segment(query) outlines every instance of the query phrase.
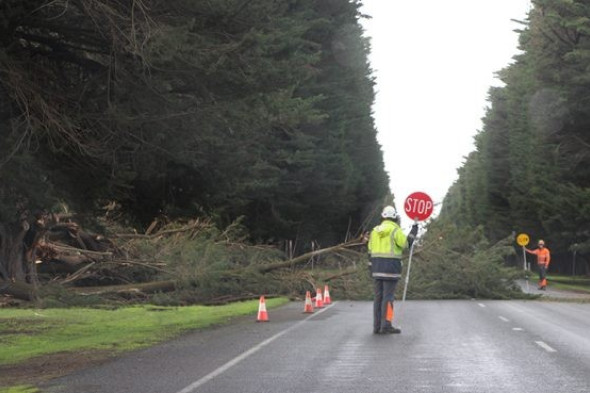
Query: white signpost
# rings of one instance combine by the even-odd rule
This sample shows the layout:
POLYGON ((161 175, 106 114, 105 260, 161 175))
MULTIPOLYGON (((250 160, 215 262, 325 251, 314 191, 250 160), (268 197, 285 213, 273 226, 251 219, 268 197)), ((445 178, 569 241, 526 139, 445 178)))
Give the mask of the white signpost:
POLYGON ((528 245, 529 241, 530 241, 529 237, 526 233, 522 233, 517 236, 516 240, 518 245, 522 246, 524 268, 526 281, 526 289, 527 293, 529 291, 529 287, 527 269, 527 262, 526 257, 525 246, 528 245))
MULTIPOLYGON (((428 194, 421 192, 414 192, 407 197, 404 203, 404 209, 408 217, 412 219, 416 225, 419 221, 423 221, 429 218, 433 211, 434 205, 432 200, 428 194)), ((408 266, 405 279, 403 295, 399 313, 401 316, 401 310, 405 301, 406 297, 410 274, 413 251, 417 238, 415 238, 411 246, 408 261, 408 266)))

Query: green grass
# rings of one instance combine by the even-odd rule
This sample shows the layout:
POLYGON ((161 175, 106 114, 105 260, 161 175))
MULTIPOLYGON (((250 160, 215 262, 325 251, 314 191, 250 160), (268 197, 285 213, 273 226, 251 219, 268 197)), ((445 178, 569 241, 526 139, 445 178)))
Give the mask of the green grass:
POLYGON ((5 388, 1 388, 0 386, 0 393, 34 393, 41 392, 36 387, 24 385, 18 385, 20 386, 16 386, 5 388))
MULTIPOLYGON (((251 314, 255 319, 258 308, 258 300, 218 306, 195 306, 179 307, 137 306, 120 308, 112 310, 84 308, 31 310, 27 309, 0 309, 0 365, 13 364, 38 356, 62 352, 70 352, 82 350, 103 350, 119 352, 148 346, 176 336, 183 332, 225 322, 232 317, 251 314)), ((288 302, 286 298, 266 299, 267 308, 272 308, 288 302)), ((25 390, 15 390, 10 392, 33 392, 25 390)))
POLYGON ((585 277, 554 275, 548 275, 547 279, 550 285, 557 289, 560 289, 573 291, 586 293, 590 293, 590 278, 585 277))

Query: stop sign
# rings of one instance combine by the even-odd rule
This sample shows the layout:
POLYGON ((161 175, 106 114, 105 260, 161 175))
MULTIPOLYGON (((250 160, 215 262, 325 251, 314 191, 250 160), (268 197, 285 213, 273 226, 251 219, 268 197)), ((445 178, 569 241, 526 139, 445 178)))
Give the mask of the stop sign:
POLYGON ((434 205, 430 196, 425 193, 421 192, 414 192, 407 197, 404 204, 404 209, 408 217, 414 220, 422 221, 425 220, 432 214, 434 205))

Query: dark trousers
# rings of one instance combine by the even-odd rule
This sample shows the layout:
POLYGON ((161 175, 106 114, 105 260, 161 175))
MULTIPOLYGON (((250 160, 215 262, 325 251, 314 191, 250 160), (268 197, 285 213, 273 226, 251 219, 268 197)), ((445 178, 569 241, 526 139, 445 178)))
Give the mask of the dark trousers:
POLYGON ((538 265, 539 271, 539 289, 545 289, 546 285, 547 287, 546 275, 547 269, 545 265, 538 265))
POLYGON ((546 269, 545 265, 538 265, 539 271, 539 281, 541 281, 545 279, 546 278, 546 274, 547 268, 546 269))
POLYGON ((393 312, 394 293, 399 279, 390 280, 374 279, 374 330, 377 331, 380 329, 392 326, 392 321, 387 319, 387 311, 389 305, 393 312))

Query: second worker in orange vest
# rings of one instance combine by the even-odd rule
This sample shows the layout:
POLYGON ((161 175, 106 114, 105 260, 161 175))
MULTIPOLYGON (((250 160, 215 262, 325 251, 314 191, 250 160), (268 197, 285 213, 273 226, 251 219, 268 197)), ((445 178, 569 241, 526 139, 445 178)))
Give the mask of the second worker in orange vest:
POLYGON ((543 240, 538 240, 538 248, 534 250, 525 249, 526 252, 537 256, 537 263, 539 270, 539 282, 538 289, 545 290, 547 285, 546 274, 551 258, 549 249, 545 247, 545 244, 543 240))

